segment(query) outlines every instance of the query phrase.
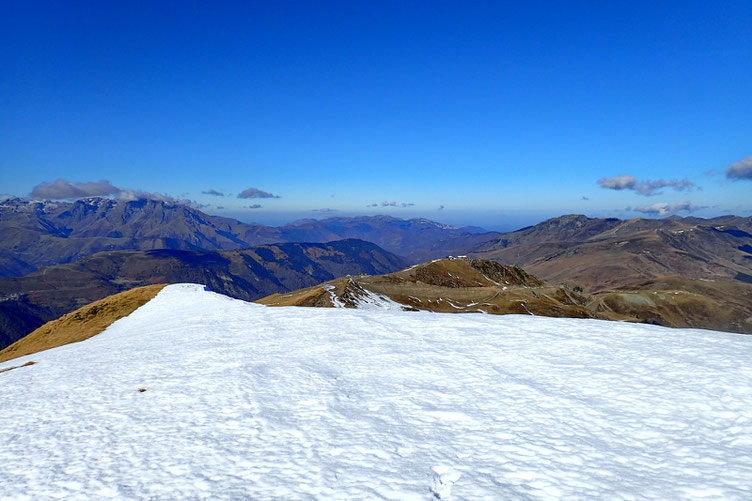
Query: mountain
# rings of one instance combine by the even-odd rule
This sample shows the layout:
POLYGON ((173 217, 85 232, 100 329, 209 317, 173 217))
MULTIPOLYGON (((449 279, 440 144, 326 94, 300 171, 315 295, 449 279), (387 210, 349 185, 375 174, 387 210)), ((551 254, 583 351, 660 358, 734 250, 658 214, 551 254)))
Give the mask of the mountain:
POLYGON ((636 317, 645 322, 674 327, 694 327, 752 334, 752 284, 731 280, 693 280, 675 276, 670 276, 646 281, 635 286, 623 287, 599 292, 592 295, 593 299, 589 306, 594 309, 606 309, 628 316, 636 317))
POLYGON ((121 201, 103 198, 90 198, 71 202, 45 202, 10 199, 0 204, 0 256, 3 256, 0 269, 3 276, 19 276, 44 266, 75 261, 96 252, 119 250, 180 249, 189 250, 213 250, 247 248, 259 244, 283 241, 277 229, 256 225, 249 225, 230 219, 210 216, 188 206, 153 200, 121 201))
POLYGON ((328 241, 344 238, 354 238, 372 242, 389 251, 406 257, 413 262, 460 253, 498 236, 497 232, 489 232, 477 227, 453 227, 422 218, 405 220, 389 216, 362 216, 364 217, 330 218, 322 220, 309 219, 297 221, 280 229, 286 241, 328 241))
POLYGON ((482 259, 453 258, 432 261, 397 272, 379 276, 356 276, 340 278, 297 291, 274 294, 256 301, 264 305, 397 309, 455 313, 525 314, 550 317, 593 318, 651 323, 671 327, 691 327, 747 333, 752 333, 752 285, 734 281, 694 281, 675 276, 643 283, 636 287, 627 287, 590 294, 562 285, 548 284, 515 266, 482 259))
POLYGON ((127 250, 175 249, 203 251, 242 249, 262 244, 286 242, 323 242, 353 238, 373 242, 387 250, 407 257, 413 261, 444 255, 447 250, 460 251, 495 237, 498 233, 488 233, 482 237, 477 235, 478 227, 457 228, 423 219, 404 220, 386 216, 347 218, 331 218, 323 220, 302 220, 279 228, 260 225, 242 223, 236 220, 206 214, 194 208, 179 204, 153 200, 121 201, 103 198, 91 198, 69 202, 30 201, 15 198, 2 201, 0 207, 0 276, 22 276, 44 266, 77 261, 85 256, 104 251, 127 250), (439 242, 454 239, 449 248, 439 242))
POLYGON ((583 318, 599 318, 597 314, 585 308, 586 301, 580 294, 562 287, 550 286, 516 266, 505 266, 493 261, 457 258, 436 260, 413 266, 398 272, 377 276, 354 276, 341 278, 298 291, 276 294, 260 299, 258 303, 273 306, 310 306, 359 308, 377 306, 417 311, 449 312, 512 313, 583 318))
POLYGON ((164 288, 167 284, 159 284, 139 287, 115 294, 89 304, 46 323, 27 335, 0 350, 0 362, 9 360, 64 345, 85 340, 100 333, 116 321, 129 315, 155 297, 157 293, 164 288))
POLYGON ((595 219, 580 215, 571 215, 547 220, 537 225, 506 234, 478 246, 469 252, 472 256, 518 265, 547 281, 581 287, 594 291, 626 286, 636 286, 646 281, 669 276, 676 276, 696 280, 731 280, 752 283, 752 218, 728 216, 712 219, 690 218, 642 219, 595 219))
POLYGON ((1 363, 0 462, 3 468, 0 486, 2 497, 42 499, 373 499, 603 499, 692 498, 748 499, 751 462, 752 427, 746 426, 752 403, 752 336, 586 319, 559 319, 517 315, 449 315, 440 313, 311 308, 269 308, 211 293, 199 285, 166 286, 155 298, 90 339, 1 363))
POLYGON ((349 274, 380 274, 404 268, 408 263, 405 259, 385 251, 372 243, 351 239, 322 244, 314 243, 305 244, 291 243, 258 246, 244 250, 204 252, 168 249, 145 251, 118 251, 97 253, 74 263, 46 267, 23 277, 0 279, 0 350, 44 323, 91 302, 131 288, 152 284, 190 282, 204 284, 213 290, 236 298, 251 301, 272 293, 297 289, 349 274))

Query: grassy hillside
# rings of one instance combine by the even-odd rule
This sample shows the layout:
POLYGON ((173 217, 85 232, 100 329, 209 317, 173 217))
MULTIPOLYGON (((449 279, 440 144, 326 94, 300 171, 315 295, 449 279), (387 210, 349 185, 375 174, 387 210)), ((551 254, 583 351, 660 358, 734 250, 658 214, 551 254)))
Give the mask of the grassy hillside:
POLYGON ((644 282, 634 286, 610 289, 592 294, 564 285, 552 285, 542 281, 518 267, 480 259, 460 259, 456 258, 429 262, 394 273, 378 276, 358 276, 340 279, 290 293, 275 294, 256 301, 270 306, 361 307, 366 296, 375 295, 403 305, 408 309, 453 313, 468 312, 499 314, 527 314, 553 317, 594 318, 643 322, 673 327, 693 327, 752 334, 752 285, 736 281, 693 280, 679 277, 670 277, 644 282))
POLYGON ((580 286, 589 291, 594 292, 627 286, 635 287, 647 281, 664 277, 675 276, 696 280, 733 280, 744 282, 744 277, 752 273, 752 218, 723 218, 707 220, 697 218, 637 219, 626 220, 610 219, 594 219, 583 216, 561 216, 528 228, 509 233, 475 248, 470 254, 475 257, 517 265, 549 282, 580 286))
POLYGON ((128 315, 152 299, 167 285, 159 284, 134 289, 116 294, 90 304, 45 324, 11 345, 0 351, 0 362, 39 352, 67 344, 82 341, 100 333, 115 321, 128 315))

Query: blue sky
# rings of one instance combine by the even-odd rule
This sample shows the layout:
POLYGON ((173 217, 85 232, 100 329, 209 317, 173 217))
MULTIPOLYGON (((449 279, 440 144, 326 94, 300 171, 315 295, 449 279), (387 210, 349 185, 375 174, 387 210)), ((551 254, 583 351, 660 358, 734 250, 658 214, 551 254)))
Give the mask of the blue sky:
POLYGON ((623 217, 735 213, 747 216, 752 208, 752 91, 752 3, 748 2, 230 2, 8 2, 0 7, 0 193, 27 196, 39 185, 62 179, 74 184, 105 180, 122 192, 160 193, 206 205, 206 212, 275 224, 302 217, 385 213, 401 217, 422 216, 445 222, 505 229, 565 213, 623 217), (249 187, 280 198, 236 198, 249 187), (726 170, 735 162, 742 176, 727 177, 726 170), (210 189, 225 194, 221 197, 201 193, 210 189))

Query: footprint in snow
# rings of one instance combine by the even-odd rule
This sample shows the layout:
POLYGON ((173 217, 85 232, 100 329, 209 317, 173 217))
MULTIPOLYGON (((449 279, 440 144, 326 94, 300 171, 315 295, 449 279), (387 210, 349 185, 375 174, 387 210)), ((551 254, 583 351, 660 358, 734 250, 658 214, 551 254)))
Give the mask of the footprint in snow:
POLYGON ((434 472, 432 485, 430 489, 433 499, 440 500, 447 500, 451 499, 451 490, 456 481, 461 477, 462 473, 455 470, 447 466, 441 465, 433 468, 433 472, 434 472))

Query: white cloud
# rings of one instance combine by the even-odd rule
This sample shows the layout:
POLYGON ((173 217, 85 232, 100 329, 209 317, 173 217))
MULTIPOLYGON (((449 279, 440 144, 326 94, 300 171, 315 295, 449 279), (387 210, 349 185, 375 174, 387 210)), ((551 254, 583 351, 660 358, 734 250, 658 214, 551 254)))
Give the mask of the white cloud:
POLYGON ((36 198, 53 199, 77 199, 90 197, 111 196, 123 201, 132 201, 145 199, 161 201, 166 203, 186 205, 195 208, 200 209, 208 206, 189 199, 177 199, 169 195, 155 192, 149 192, 138 190, 118 188, 106 180, 91 182, 73 182, 63 179, 58 179, 53 182, 43 182, 33 188, 31 195, 36 198))
POLYGON ((692 213, 707 208, 707 206, 696 206, 688 201, 684 201, 673 204, 669 204, 668 202, 660 202, 646 206, 627 207, 626 211, 633 211, 653 215, 663 216, 680 212, 692 213))
POLYGON ((662 179, 654 180, 638 180, 635 176, 623 174, 618 176, 606 177, 597 180, 597 184, 603 188, 619 191, 624 190, 630 190, 645 196, 652 196, 661 194, 660 189, 668 187, 672 188, 676 191, 690 190, 697 187, 695 184, 687 179, 679 180, 671 180, 667 181, 662 179))
POLYGON ((43 182, 33 188, 31 195, 36 198, 53 199, 71 199, 98 196, 117 195, 121 190, 113 185, 108 181, 104 180, 93 182, 73 182, 63 179, 58 179, 53 182, 43 182))
POLYGON ((261 198, 265 199, 276 198, 280 198, 280 196, 272 194, 268 192, 263 191, 256 188, 251 187, 244 190, 237 195, 237 198, 245 199, 254 198, 261 198))
POLYGON ((726 178, 737 181, 740 180, 752 180, 752 156, 748 156, 741 160, 730 165, 725 172, 726 178))

